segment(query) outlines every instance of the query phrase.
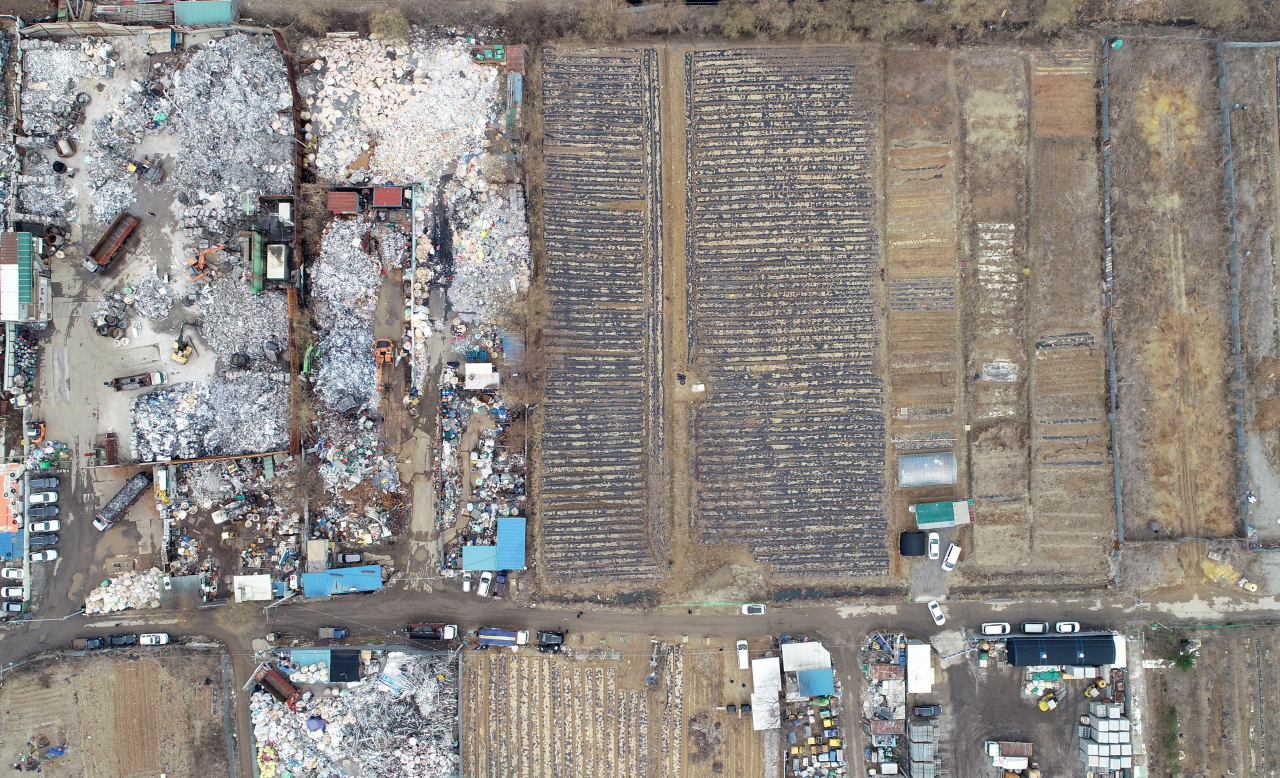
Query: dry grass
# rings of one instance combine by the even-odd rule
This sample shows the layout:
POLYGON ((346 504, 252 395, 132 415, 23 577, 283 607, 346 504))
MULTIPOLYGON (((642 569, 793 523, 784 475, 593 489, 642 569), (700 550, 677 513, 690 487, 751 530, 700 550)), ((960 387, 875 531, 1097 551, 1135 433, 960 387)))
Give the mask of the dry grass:
POLYGON ((326 2, 312 2, 302 4, 296 19, 297 24, 309 31, 314 35, 322 35, 330 31, 332 24, 333 10, 330 4, 326 2))
POLYGON ((590 43, 606 43, 624 40, 628 33, 628 22, 618 11, 618 3, 614 0, 595 0, 582 15, 578 31, 590 43))
POLYGON ((403 12, 397 8, 386 8, 369 14, 369 28, 371 37, 384 41, 403 41, 409 37, 410 29, 409 23, 403 12))
POLYGON ((1047 0, 1035 17, 1034 25, 1036 30, 1044 34, 1053 34, 1076 23, 1079 15, 1085 6, 1085 0, 1047 0))
POLYGON ((1249 10, 1245 0, 1189 0, 1185 7, 1185 15, 1195 19, 1202 25, 1213 28, 1225 27, 1243 22, 1248 18, 1249 10))
POLYGON ((721 6, 725 14, 719 23, 720 32, 725 38, 734 39, 746 37, 754 37, 757 32, 757 5, 746 0, 733 0, 721 6))

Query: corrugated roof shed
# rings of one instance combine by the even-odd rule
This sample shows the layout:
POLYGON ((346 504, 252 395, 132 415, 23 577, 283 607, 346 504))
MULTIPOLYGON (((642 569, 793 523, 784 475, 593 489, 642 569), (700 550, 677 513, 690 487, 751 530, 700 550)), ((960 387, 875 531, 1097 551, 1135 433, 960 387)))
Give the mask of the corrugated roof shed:
POLYGON ((972 500, 960 500, 917 504, 911 507, 910 511, 915 514, 918 527, 922 529, 929 529, 953 526, 970 523, 972 514, 972 500))
POLYGON ((902 488, 937 485, 955 485, 957 476, 957 464, 954 452, 939 452, 935 453, 905 454, 898 457, 898 485, 902 488))
POLYGON ((173 4, 174 17, 178 26, 200 26, 228 24, 238 20, 238 4, 229 0, 176 0, 173 4))
POLYGON ((353 214, 359 212, 359 202, 358 193, 349 191, 330 191, 327 197, 327 206, 330 211, 335 214, 353 214))
POLYGON ((305 597, 320 597, 346 593, 379 591, 383 588, 381 569, 380 565, 366 565, 357 567, 333 569, 314 573, 305 573, 301 576, 305 597))
POLYGON ((884 720, 880 719, 873 719, 869 725, 872 735, 901 735, 905 734, 905 719, 884 720))
POLYGON ((834 695, 833 672, 830 668, 824 669, 814 669, 797 671, 797 677, 800 695, 806 697, 817 697, 834 695))
POLYGON ((510 570, 523 570, 526 566, 526 519, 520 517, 498 518, 497 536, 495 546, 463 546, 462 568, 466 570, 487 571, 510 570))
POLYGON ((375 187, 373 197, 373 207, 402 208, 404 204, 404 195, 402 187, 375 187))
POLYGON ((901 680, 905 679, 905 669, 903 666, 894 664, 871 664, 868 671, 871 678, 875 680, 901 680))
POLYGON ((783 669, 787 672, 796 672, 808 669, 831 669, 831 655, 818 641, 803 642, 786 643, 781 646, 783 669))
POLYGON ((1011 666, 1035 666, 1058 665, 1093 666, 1114 664, 1116 660, 1116 642, 1111 634, 1081 635, 1060 635, 1040 637, 1022 636, 1009 638, 1006 642, 1008 661, 1011 666))

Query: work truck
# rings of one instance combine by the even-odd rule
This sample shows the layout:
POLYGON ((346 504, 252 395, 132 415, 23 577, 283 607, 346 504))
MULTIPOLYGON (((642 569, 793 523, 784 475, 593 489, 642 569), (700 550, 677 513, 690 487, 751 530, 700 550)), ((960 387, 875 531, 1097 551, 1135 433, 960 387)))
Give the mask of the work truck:
POLYGON ((124 485, 106 504, 102 510, 98 512, 93 521, 93 526, 101 531, 105 531, 115 524, 146 491, 152 483, 152 478, 150 474, 143 472, 135 475, 126 481, 124 485))
POLYGON ((510 630, 498 628, 482 628, 478 633, 478 643, 483 646, 517 647, 528 643, 529 635, 528 630, 510 630))
POLYGON ((297 710, 297 705, 303 695, 280 672, 264 662, 255 671, 252 676, 252 682, 257 683, 292 710, 297 710))
POLYGON ((458 626, 440 623, 409 623, 406 630, 406 634, 409 639, 417 641, 440 642, 452 640, 458 636, 458 626))
POLYGON ((121 213, 114 221, 90 251, 82 265, 91 272, 100 274, 104 272, 120 252, 129 238, 140 224, 140 220, 126 211, 121 213))
POLYGON ((118 392, 146 388, 165 384, 165 375, 160 372, 148 372, 122 377, 117 377, 105 382, 104 385, 114 388, 118 392))

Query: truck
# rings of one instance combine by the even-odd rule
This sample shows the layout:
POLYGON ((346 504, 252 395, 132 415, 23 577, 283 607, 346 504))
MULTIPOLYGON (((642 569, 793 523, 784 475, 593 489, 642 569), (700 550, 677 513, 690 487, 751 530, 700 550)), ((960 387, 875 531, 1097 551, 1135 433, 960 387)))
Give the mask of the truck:
POLYGON ((345 628, 338 628, 322 627, 318 629, 318 637, 321 639, 343 639, 349 636, 349 630, 345 628))
POLYGON ((1033 746, 1029 743, 1002 741, 984 741, 984 751, 992 760, 993 767, 1014 772, 1026 770, 1030 767, 1030 761, 1033 756, 1033 746))
POLYGON ((118 392, 146 388, 165 384, 165 377, 163 373, 157 372, 148 372, 122 377, 117 377, 105 382, 104 385, 112 387, 118 392))
POLYGON ((528 644, 529 635, 528 630, 510 630, 498 628, 482 628, 478 633, 478 643, 483 646, 508 646, 515 647, 528 644))
POLYGON ((252 676, 252 681, 261 686, 295 712, 302 695, 281 673, 264 662, 255 671, 252 676))
POLYGON ((144 472, 133 475, 96 515, 93 521, 93 526, 101 531, 105 531, 115 524, 144 493, 152 483, 152 478, 150 474, 144 472))
POLYGON ((424 641, 449 641, 457 637, 458 631, 457 625, 438 623, 409 623, 406 630, 406 634, 411 640, 424 641))
POLYGON ((84 268, 91 272, 101 274, 111 264, 140 223, 139 219, 126 211, 121 213, 110 226, 88 254, 83 263, 84 268))

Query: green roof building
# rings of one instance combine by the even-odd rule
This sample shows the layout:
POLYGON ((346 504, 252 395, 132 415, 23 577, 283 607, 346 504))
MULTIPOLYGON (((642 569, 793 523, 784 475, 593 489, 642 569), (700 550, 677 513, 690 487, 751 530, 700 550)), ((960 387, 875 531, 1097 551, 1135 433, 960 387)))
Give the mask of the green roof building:
POLYGON ((918 528, 922 530, 929 530, 952 527, 973 522, 974 515, 973 499, 968 500, 938 502, 919 504, 909 507, 910 511, 915 514, 918 528))

